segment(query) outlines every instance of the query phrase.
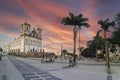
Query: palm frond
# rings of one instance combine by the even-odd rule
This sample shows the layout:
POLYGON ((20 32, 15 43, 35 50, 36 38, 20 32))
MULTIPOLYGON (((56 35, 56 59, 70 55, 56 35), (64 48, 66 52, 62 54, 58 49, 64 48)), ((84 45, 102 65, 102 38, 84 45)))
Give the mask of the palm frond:
POLYGON ((108 18, 107 19, 103 21, 104 20, 100 20, 99 19, 98 24, 101 25, 101 28, 106 31, 110 31, 108 30, 110 26, 114 26, 115 25, 114 21, 110 22, 108 18))
POLYGON ((109 19, 108 18, 103 22, 108 23, 109 23, 109 19))
POLYGON ((66 17, 62 19, 61 22, 62 24, 67 25, 71 25, 71 19, 68 17, 66 17))
POLYGON ((107 26, 114 26, 115 24, 115 22, 113 21, 111 22, 109 22, 107 26))
POLYGON ((79 14, 78 17, 81 18, 83 17, 83 14, 79 14))
POLYGON ((96 34, 96 36, 100 36, 99 35, 102 30, 99 30, 96 34))
POLYGON ((69 12, 69 15, 71 20, 75 20, 75 17, 73 13, 69 12))
POLYGON ((91 26, 87 23, 81 23, 80 22, 79 27, 82 26, 83 26, 87 28, 91 26))

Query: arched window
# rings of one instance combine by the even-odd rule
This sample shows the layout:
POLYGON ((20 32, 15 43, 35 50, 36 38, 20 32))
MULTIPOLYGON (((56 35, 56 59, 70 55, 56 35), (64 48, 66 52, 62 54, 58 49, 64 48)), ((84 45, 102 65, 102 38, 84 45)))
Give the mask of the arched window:
POLYGON ((29 28, 27 24, 26 29, 28 32, 29 30, 29 28))

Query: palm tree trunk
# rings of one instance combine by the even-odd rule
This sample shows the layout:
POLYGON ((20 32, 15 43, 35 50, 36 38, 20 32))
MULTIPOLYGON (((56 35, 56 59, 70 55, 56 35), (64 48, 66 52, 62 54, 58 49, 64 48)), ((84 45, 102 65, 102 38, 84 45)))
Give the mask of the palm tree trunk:
POLYGON ((45 55, 44 52, 44 48, 43 50, 42 59, 44 60, 45 55))
POLYGON ((104 29, 104 33, 105 43, 105 50, 106 58, 106 62, 107 68, 110 68, 110 63, 109 58, 108 45, 106 37, 106 31, 104 29))
POLYGON ((73 58, 73 62, 76 62, 76 58, 75 53, 76 55, 76 42, 77 32, 76 27, 75 25, 73 30, 74 38, 74 45, 73 58))
POLYGON ((98 63, 98 53, 97 55, 98 49, 96 52, 96 59, 98 63))
POLYGON ((81 57, 80 46, 80 30, 81 28, 79 26, 79 61, 81 57))

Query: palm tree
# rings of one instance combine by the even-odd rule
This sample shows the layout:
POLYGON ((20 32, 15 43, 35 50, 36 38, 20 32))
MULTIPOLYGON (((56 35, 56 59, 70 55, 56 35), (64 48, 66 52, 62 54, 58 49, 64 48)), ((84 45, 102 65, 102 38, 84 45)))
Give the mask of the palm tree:
MULTIPOLYGON (((88 19, 89 18, 83 18, 83 15, 81 14, 79 14, 77 18, 78 18, 78 22, 79 34, 79 49, 80 47, 80 31, 82 26, 87 28, 91 26, 87 23, 88 19)), ((80 50, 79 52, 79 60, 80 58, 80 50)))
POLYGON ((120 13, 118 13, 115 17, 116 26, 113 27, 114 30, 111 37, 110 42, 113 44, 117 44, 120 48, 120 13))
POLYGON ((108 68, 110 68, 110 67, 109 54, 107 48, 108 50, 107 42, 108 44, 106 36, 106 32, 110 31, 108 30, 110 26, 114 26, 115 25, 114 21, 110 22, 109 19, 105 19, 107 20, 102 21, 104 20, 99 20, 98 23, 100 25, 103 30, 104 34, 102 35, 104 35, 105 43, 105 47, 106 59, 106 63, 108 68))
POLYGON ((118 27, 114 29, 120 29, 120 13, 118 13, 115 17, 115 22, 118 24, 116 26, 118 27))
POLYGON ((76 17, 73 13, 69 13, 69 16, 65 17, 61 20, 61 23, 65 25, 69 25, 74 26, 73 29, 74 39, 73 37, 74 41, 74 46, 73 53, 74 57, 73 58, 73 62, 76 62, 75 53, 76 55, 76 43, 77 31, 76 27, 78 26, 78 20, 77 15, 76 17))

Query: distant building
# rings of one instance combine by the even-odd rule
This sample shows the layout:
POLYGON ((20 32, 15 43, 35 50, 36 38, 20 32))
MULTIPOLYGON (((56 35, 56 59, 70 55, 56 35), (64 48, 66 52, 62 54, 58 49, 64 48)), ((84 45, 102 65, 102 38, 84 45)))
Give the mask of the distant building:
POLYGON ((41 52, 42 50, 42 29, 38 28, 34 28, 31 32, 30 25, 30 24, 26 22, 21 25, 21 29, 20 36, 14 40, 14 41, 9 44, 9 52, 13 52, 18 53, 22 52, 26 53, 31 52, 41 52))

